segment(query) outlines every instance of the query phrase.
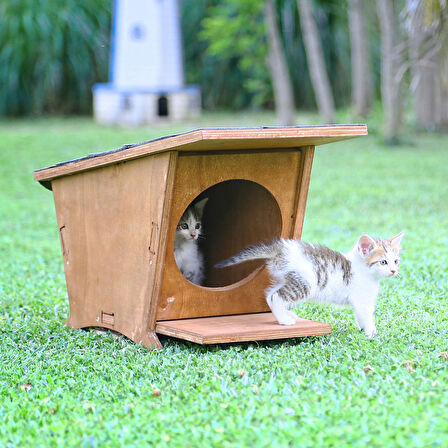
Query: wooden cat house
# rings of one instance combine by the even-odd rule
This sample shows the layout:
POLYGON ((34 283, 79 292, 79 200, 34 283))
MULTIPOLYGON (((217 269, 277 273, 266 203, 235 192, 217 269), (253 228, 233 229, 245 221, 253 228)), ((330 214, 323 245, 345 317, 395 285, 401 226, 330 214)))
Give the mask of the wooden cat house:
POLYGON ((246 246, 280 237, 300 239, 301 235, 315 146, 368 134, 365 124, 277 128, 202 129, 158 139, 58 164, 34 172, 34 179, 53 191, 71 313, 66 323, 72 328, 101 327, 112 329, 149 348, 161 348, 157 333, 203 344, 274 339, 327 334, 332 328, 327 324, 302 319, 293 326, 279 326, 267 306, 263 292, 270 282, 262 261, 255 261, 223 269, 214 268, 216 263, 236 253, 246 246), (208 197, 203 216, 205 235, 200 247, 205 259, 206 279, 202 287, 191 283, 180 272, 174 259, 174 236, 179 219, 190 203, 208 197))

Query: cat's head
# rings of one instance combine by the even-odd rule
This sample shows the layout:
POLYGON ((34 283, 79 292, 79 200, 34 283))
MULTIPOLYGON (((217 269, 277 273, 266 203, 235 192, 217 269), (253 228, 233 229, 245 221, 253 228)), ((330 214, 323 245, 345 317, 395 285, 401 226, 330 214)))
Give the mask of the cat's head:
POLYGON ((359 239, 357 245, 357 250, 361 259, 367 266, 375 277, 381 278, 392 277, 398 275, 400 263, 400 258, 399 254, 401 249, 400 244, 405 232, 401 232, 397 235, 388 239, 375 239, 366 234, 362 235, 359 239))
POLYGON ((176 238, 180 239, 189 240, 197 240, 201 234, 202 228, 202 218, 205 205, 209 198, 205 198, 188 207, 182 216, 177 226, 176 233, 176 238))

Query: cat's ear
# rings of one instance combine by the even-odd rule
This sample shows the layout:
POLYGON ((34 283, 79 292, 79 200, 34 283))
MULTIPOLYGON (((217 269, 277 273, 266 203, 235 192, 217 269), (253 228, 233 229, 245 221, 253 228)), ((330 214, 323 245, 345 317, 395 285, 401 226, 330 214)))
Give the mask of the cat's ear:
POLYGON ((373 250, 375 246, 375 240, 368 235, 364 234, 359 238, 357 246, 358 247, 358 251, 361 257, 366 258, 370 255, 373 250))
POLYGON ((402 232, 401 232, 397 235, 393 237, 388 239, 388 241, 396 252, 400 252, 401 248, 400 246, 402 238, 403 238, 404 234, 403 230, 402 232))
POLYGON ((201 200, 194 205, 195 210, 199 218, 202 218, 204 208, 208 200, 208 198, 205 198, 201 200))

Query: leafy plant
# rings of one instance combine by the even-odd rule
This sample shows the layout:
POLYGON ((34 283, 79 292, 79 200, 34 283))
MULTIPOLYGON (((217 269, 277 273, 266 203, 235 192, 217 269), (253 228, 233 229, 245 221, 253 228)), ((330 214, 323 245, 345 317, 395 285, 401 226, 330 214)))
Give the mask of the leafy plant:
POLYGON ((95 82, 106 79, 109 53, 109 42, 111 15, 111 2, 107 0, 91 0, 84 2, 73 0, 15 0, 0 2, 0 114, 16 115, 30 112, 34 113, 53 112, 88 112, 91 107, 91 87, 95 82))
POLYGON ((266 67, 267 47, 265 36, 264 11, 264 3, 257 0, 228 0, 209 8, 208 14, 201 22, 202 29, 199 35, 200 39, 207 43, 207 53, 212 56, 223 61, 237 61, 237 66, 241 73, 241 86, 251 94, 251 105, 256 106, 265 105, 271 101, 272 95, 268 71, 266 67))

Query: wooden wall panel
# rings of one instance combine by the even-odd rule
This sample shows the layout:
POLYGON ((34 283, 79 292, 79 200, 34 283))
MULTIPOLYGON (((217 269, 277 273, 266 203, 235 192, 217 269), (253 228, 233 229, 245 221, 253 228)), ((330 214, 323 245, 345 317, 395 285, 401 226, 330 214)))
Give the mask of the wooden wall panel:
MULTIPOLYGON (((136 342, 142 341, 148 345, 147 322, 156 269, 168 171, 172 152, 114 165, 54 180, 52 184, 61 239, 68 293, 70 300, 70 316, 67 322, 71 327, 102 326, 121 332, 136 342)), ((157 346, 158 342, 155 338, 152 343, 157 346)))
MULTIPOLYGON (((303 171, 301 151, 297 149, 271 152, 245 153, 231 152, 190 154, 186 153, 179 154, 174 183, 170 218, 168 228, 165 261, 161 288, 158 300, 157 320, 263 312, 268 310, 264 297, 264 289, 270 284, 266 269, 257 270, 237 284, 215 288, 200 287, 187 281, 178 269, 174 259, 174 237, 177 224, 186 207, 199 195, 210 187, 218 183, 235 179, 242 179, 258 183, 268 190, 278 204, 282 218, 280 235, 286 238, 293 236, 296 223, 296 211, 300 189, 305 185, 298 181, 303 171)), ((249 232, 256 240, 258 235, 266 236, 263 221, 259 221, 248 223, 251 227, 249 232)), ((206 233, 211 233, 214 229, 206 229, 206 233)), ((237 248, 230 240, 229 246, 237 248)), ((248 241, 249 244, 257 241, 248 241)), ((238 244, 244 243, 240 240, 238 244)))

